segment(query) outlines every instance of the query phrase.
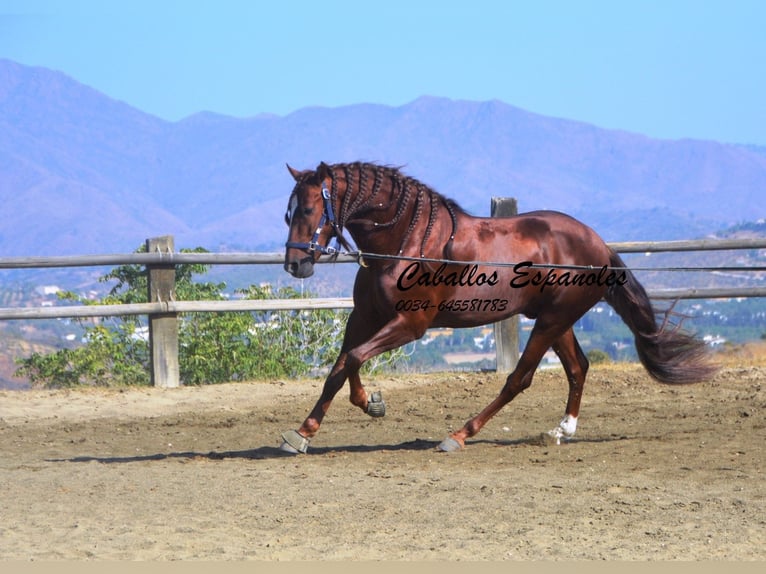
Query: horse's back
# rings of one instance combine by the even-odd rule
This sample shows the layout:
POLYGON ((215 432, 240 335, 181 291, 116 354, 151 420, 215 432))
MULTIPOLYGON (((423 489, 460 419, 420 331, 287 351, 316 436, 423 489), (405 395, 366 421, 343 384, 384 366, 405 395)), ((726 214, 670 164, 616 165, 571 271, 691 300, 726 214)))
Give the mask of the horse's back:
POLYGON ((506 217, 492 217, 474 218, 466 227, 463 239, 466 246, 492 261, 498 261, 498 254, 505 254, 504 260, 511 256, 517 261, 531 260, 537 263, 562 263, 566 262, 593 265, 608 265, 610 250, 604 241, 592 228, 575 218, 562 212, 547 210, 539 210, 506 217))

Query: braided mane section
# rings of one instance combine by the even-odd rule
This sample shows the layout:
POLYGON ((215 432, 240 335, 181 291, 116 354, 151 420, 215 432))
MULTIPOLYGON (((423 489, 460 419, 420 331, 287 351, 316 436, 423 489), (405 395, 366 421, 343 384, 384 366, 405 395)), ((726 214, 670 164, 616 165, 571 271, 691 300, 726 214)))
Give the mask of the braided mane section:
MULTIPOLYGON (((340 210, 339 217, 341 228, 348 216, 348 208, 351 202, 354 193, 353 174, 352 165, 345 165, 343 168, 346 181, 346 194, 345 192, 343 203, 340 210)), ((332 181, 335 181, 334 176, 332 181)))
POLYGON ((410 243, 412 236, 425 212, 428 218, 425 230, 419 240, 420 244, 419 251, 421 257, 425 257, 426 244, 431 235, 440 207, 446 208, 452 221, 452 233, 443 246, 443 254, 447 255, 457 227, 457 213, 463 211, 454 201, 447 199, 426 185, 411 177, 404 175, 398 168, 367 163, 356 162, 347 164, 336 164, 329 167, 332 177, 332 202, 336 203, 338 188, 337 181, 341 173, 346 182, 346 190, 338 214, 338 225, 342 229, 348 221, 366 212, 375 211, 390 211, 394 204, 396 208, 390 220, 378 223, 375 229, 379 231, 395 227, 404 217, 409 216, 409 224, 401 239, 398 254, 401 254, 410 243))

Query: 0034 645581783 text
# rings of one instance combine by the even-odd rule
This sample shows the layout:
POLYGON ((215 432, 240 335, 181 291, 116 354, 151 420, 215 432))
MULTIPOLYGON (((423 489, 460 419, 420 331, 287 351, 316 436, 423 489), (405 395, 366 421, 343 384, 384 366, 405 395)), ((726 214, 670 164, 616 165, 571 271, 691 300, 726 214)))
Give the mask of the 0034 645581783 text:
POLYGON ((407 312, 425 311, 433 307, 437 307, 439 311, 464 312, 468 312, 505 311, 508 306, 508 300, 504 299, 451 299, 443 300, 437 303, 427 299, 400 299, 395 304, 395 310, 407 312))

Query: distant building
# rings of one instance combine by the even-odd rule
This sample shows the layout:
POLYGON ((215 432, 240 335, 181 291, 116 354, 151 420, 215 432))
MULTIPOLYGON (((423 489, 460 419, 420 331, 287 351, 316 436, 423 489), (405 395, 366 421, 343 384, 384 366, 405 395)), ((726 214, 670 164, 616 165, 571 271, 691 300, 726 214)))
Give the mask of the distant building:
POLYGON ((61 291, 59 287, 55 285, 43 285, 35 288, 35 292, 39 295, 44 296, 50 296, 55 295, 61 291))
POLYGON ((725 338, 718 335, 703 335, 703 341, 709 346, 713 347, 725 344, 727 341, 725 338))

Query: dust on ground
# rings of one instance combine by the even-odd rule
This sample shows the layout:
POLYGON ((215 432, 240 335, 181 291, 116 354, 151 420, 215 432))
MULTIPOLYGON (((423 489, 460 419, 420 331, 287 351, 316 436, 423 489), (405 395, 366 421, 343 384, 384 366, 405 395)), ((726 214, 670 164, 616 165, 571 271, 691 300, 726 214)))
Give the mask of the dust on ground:
POLYGON ((366 382, 368 390, 382 390, 389 411, 384 419, 371 419, 348 403, 346 388, 340 393, 307 455, 287 456, 278 450, 280 432, 298 427, 319 395, 320 381, 253 382, 178 389, 152 389, 0 392, 0 558, 25 560, 140 559, 163 560, 333 560, 346 559, 433 560, 621 559, 634 560, 766 560, 766 485, 764 481, 764 444, 766 440, 766 367, 728 366, 710 382, 681 387, 656 384, 636 365, 591 368, 576 438, 559 446, 544 443, 539 436, 560 421, 566 399, 566 383, 560 370, 539 372, 532 387, 507 406, 460 452, 447 454, 434 451, 441 439, 490 402, 504 381, 495 373, 380 376, 366 382))

